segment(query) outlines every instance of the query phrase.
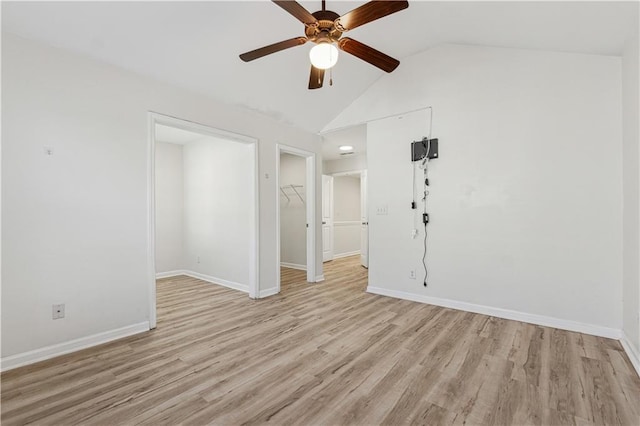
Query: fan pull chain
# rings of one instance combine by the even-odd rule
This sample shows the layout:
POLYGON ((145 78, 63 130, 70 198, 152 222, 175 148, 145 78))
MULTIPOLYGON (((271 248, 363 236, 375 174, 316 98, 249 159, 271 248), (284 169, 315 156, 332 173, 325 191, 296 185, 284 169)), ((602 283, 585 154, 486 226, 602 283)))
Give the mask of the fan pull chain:
POLYGON ((329 71, 330 76, 329 83, 331 87, 333 85, 332 74, 332 68, 330 68, 329 71))

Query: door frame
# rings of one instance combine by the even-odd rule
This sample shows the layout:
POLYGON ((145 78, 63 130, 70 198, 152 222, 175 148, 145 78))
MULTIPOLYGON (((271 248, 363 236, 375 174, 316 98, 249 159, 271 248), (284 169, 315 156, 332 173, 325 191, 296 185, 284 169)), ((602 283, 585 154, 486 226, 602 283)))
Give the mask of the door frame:
POLYGON ((307 230, 306 235, 306 247, 307 251, 306 262, 306 268, 307 282, 312 283, 317 281, 316 272, 316 177, 316 153, 282 144, 276 144, 276 174, 275 178, 276 188, 276 219, 275 223, 276 231, 276 283, 277 293, 281 292, 281 276, 280 269, 281 260, 280 249, 281 245, 280 208, 280 160, 281 154, 285 153, 305 158, 305 172, 306 176, 305 183, 305 197, 307 230))
POLYGON ((322 202, 321 209, 322 213, 321 218, 322 222, 321 225, 322 233, 321 231, 322 241, 322 259, 323 263, 334 260, 334 243, 335 239, 334 214, 334 175, 328 175, 322 174, 322 202), (331 196, 329 200, 330 206, 329 205, 331 222, 329 225, 330 229, 331 249, 330 253, 331 255, 330 259, 325 259, 325 243, 324 238, 325 216, 324 208, 325 196, 325 175, 330 179, 330 190, 331 196))
POLYGON ((155 217, 155 149, 156 140, 155 129, 157 124, 168 126, 205 135, 217 137, 246 144, 250 147, 252 153, 250 157, 253 162, 251 185, 247 189, 252 195, 252 205, 247 207, 253 211, 253 219, 249 226, 250 243, 249 252, 249 277, 248 290, 250 298, 257 298, 259 293, 259 204, 258 181, 258 151, 257 147, 258 139, 194 122, 155 112, 148 110, 147 117, 148 133, 147 154, 147 245, 149 324, 151 329, 155 328, 157 323, 156 300, 155 239, 156 228, 155 217))
MULTIPOLYGON (((355 170, 351 170, 332 173, 329 175, 334 177, 345 176, 353 176, 357 175, 360 177, 361 183, 362 181, 363 174, 367 173, 367 169, 359 169, 355 170)), ((369 210, 368 202, 368 198, 365 202, 366 206, 365 207, 367 211, 367 217, 368 215, 368 208, 369 210)), ((363 212, 361 210, 361 215, 360 219, 362 219, 362 214, 363 212)), ((367 226, 367 234, 368 232, 368 224, 367 226)), ((335 226, 334 228, 334 234, 335 232, 335 226)), ((361 248, 361 254, 362 252, 362 246, 361 248)))

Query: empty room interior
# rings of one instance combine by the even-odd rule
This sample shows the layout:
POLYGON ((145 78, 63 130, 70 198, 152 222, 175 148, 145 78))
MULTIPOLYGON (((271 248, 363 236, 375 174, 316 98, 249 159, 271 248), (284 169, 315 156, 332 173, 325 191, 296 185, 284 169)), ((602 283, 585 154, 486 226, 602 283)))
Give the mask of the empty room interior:
POLYGON ((0 408, 2 425, 258 424, 335 425, 640 425, 640 3, 636 1, 263 1, 187 2, 2 2, 1 104, 1 282, 0 408))

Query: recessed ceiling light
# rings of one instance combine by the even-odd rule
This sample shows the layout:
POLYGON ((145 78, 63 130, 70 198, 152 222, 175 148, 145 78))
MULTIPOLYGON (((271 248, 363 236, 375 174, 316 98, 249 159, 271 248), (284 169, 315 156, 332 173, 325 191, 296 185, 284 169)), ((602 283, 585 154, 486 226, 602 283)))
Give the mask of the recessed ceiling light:
POLYGON ((339 147, 339 149, 342 151, 349 151, 353 150, 353 147, 348 145, 344 145, 339 147))

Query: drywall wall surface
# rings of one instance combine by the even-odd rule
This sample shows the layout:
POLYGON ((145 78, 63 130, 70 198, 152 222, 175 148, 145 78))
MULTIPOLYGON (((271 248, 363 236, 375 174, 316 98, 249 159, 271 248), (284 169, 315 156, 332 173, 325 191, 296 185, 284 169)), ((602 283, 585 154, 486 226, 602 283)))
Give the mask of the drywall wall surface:
POLYGON ((360 175, 354 175, 352 176, 334 176, 334 221, 360 221, 360 175))
MULTIPOLYGON (((148 255, 148 182, 150 158, 148 139, 148 112, 152 111, 258 139, 259 189, 259 282, 261 291, 276 288, 276 211, 277 189, 275 184, 276 144, 281 143, 316 153, 317 163, 316 204, 321 205, 321 150, 318 136, 275 121, 267 116, 213 100, 85 57, 7 34, 2 35, 2 246, 2 358, 149 321, 148 281, 152 279, 148 255), (66 319, 52 321, 52 304, 66 303, 66 319), (52 148, 53 155, 46 155, 45 146, 52 148)), ((322 254, 320 209, 316 214, 316 251, 322 254)), ((316 261, 317 275, 322 273, 322 257, 318 256, 316 261)))
POLYGON ((252 153, 248 144, 211 137, 204 138, 184 144, 184 269, 244 286, 249 286, 249 270, 251 241, 250 228, 253 219, 251 185, 253 161, 251 157, 252 153))
POLYGON ((282 189, 280 196, 280 259, 282 263, 306 269, 306 206, 300 199, 290 185, 302 186, 295 189, 306 202, 306 161, 304 157, 283 153, 280 157, 280 185, 282 189))
POLYGON ((155 242, 156 250, 156 273, 162 273, 184 269, 182 261, 183 253, 183 145, 157 142, 155 148, 155 178, 156 228, 155 242))
POLYGON ((427 110, 368 123, 367 138, 370 250, 369 286, 386 290, 463 302, 619 330, 622 325, 622 191, 620 58, 467 46, 442 46, 405 59, 395 72, 380 79, 333 122, 336 128, 433 105, 433 136, 440 139, 440 158, 430 163, 428 255, 429 286, 422 286, 422 232, 420 216, 409 209, 412 198, 412 167, 409 143, 429 133, 429 115, 427 110), (419 279, 409 279, 409 271, 415 269, 419 279), (410 238, 413 228, 420 230, 417 239, 410 238))
POLYGON ((360 231, 361 227, 360 204, 360 175, 353 176, 334 176, 333 186, 334 208, 334 256, 340 257, 345 254, 353 254, 360 251, 360 231))
POLYGON ((367 169, 367 161, 366 154, 359 154, 336 160, 328 160, 323 162, 323 174, 331 174, 352 171, 359 171, 367 169))
POLYGON ((341 222, 339 223, 334 223, 334 258, 339 258, 348 255, 355 255, 360 253, 361 248, 360 244, 361 234, 361 229, 360 222, 348 223, 341 222))
POLYGON ((640 179, 639 120, 640 114, 639 101, 639 47, 637 36, 627 42, 622 60, 622 94, 623 116, 623 147, 622 151, 623 191, 623 327, 626 337, 635 348, 636 353, 640 353, 640 179))

